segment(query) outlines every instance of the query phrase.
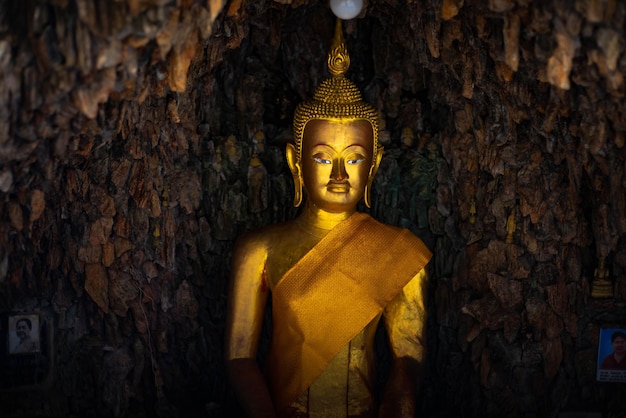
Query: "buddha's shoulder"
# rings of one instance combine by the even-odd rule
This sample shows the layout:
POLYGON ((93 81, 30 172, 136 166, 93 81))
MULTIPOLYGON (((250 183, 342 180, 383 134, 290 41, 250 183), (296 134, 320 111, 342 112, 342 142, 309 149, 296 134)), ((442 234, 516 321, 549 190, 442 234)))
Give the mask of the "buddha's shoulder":
POLYGON ((255 248, 261 250, 263 249, 268 250, 277 246, 277 245, 293 236, 295 232, 295 225, 293 221, 287 221, 280 223, 274 224, 253 230, 247 232, 238 237, 236 245, 239 248, 255 248))

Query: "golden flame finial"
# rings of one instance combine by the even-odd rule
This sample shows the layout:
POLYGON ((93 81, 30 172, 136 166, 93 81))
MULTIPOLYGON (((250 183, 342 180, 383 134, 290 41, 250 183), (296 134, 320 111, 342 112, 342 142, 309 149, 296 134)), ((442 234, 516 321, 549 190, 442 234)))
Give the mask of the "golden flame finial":
POLYGON ((334 76, 342 75, 346 73, 350 65, 350 59, 343 36, 341 21, 338 17, 336 20, 335 32, 329 53, 328 54, 328 68, 330 73, 334 76))

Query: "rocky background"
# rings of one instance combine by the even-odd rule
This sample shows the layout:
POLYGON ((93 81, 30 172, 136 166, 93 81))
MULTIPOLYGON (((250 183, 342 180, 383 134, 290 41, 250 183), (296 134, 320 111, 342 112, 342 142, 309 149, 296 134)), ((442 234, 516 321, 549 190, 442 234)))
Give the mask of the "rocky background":
MULTIPOLYGON (((326 76, 325 57, 335 20, 324 0, 275 0, 1 0, 0 5, 0 314, 38 313, 43 320, 47 380, 2 370, 0 402, 3 417, 220 417, 236 414, 220 363, 230 254, 235 239, 242 231, 293 217, 292 184, 283 156, 294 108, 326 76)), ((386 152, 374 190, 372 214, 383 221, 413 229, 432 247, 429 338, 426 384, 420 398, 421 417, 551 417, 562 411, 599 411, 606 417, 626 417, 625 385, 595 382, 598 333, 601 327, 626 327, 626 200, 625 3, 617 0, 406 0, 368 0, 361 15, 343 26, 353 62, 349 75, 382 114, 386 152), (614 297, 593 298, 591 280, 604 260, 614 297)))

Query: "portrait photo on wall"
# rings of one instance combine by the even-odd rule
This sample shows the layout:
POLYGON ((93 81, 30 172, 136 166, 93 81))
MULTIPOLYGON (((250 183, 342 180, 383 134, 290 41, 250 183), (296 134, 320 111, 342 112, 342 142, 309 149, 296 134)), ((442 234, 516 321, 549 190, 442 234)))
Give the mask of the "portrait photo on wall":
POLYGON ((40 352, 40 337, 39 316, 35 314, 27 315, 13 315, 8 318, 8 351, 9 355, 30 354, 40 352))
POLYGON ((52 375, 54 359, 54 354, 52 349, 53 331, 52 321, 49 312, 30 312, 0 312, 0 392, 7 390, 31 390, 47 383, 52 375))
POLYGON ((601 328, 598 347, 598 357, 597 380, 607 382, 626 382, 626 328, 601 328))

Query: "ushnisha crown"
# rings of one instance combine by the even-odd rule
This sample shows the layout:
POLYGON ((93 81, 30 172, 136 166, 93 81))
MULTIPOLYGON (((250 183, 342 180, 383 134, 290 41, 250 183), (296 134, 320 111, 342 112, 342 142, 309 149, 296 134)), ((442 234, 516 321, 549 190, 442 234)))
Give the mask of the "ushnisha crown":
POLYGON ((373 128, 374 151, 373 155, 374 161, 379 150, 379 130, 378 113, 374 107, 363 100, 360 92, 356 85, 344 76, 349 67, 350 60, 342 33, 341 20, 337 19, 335 33, 329 54, 327 63, 331 77, 324 80, 317 88, 312 99, 299 104, 295 110, 293 126, 294 132, 294 139, 299 161, 301 160, 303 134, 306 125, 310 120, 317 119, 340 120, 368 120, 373 128))

